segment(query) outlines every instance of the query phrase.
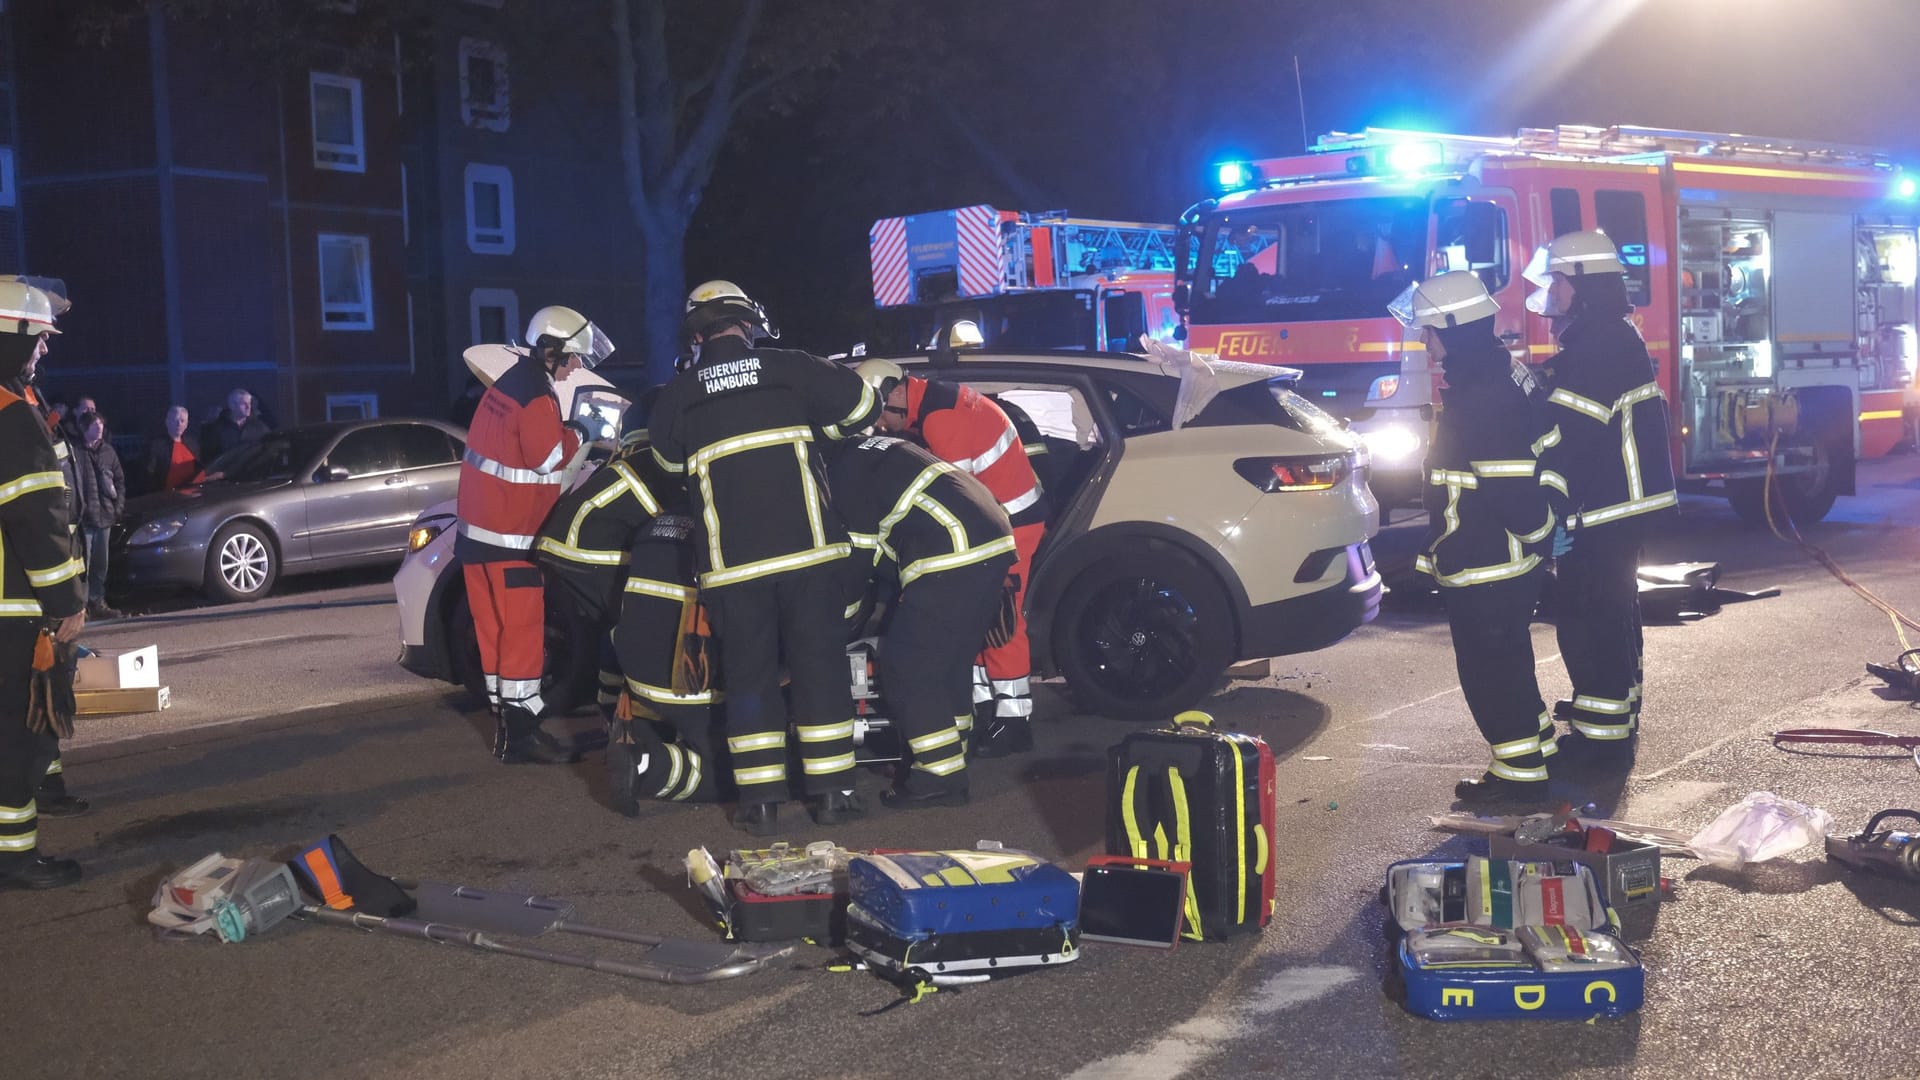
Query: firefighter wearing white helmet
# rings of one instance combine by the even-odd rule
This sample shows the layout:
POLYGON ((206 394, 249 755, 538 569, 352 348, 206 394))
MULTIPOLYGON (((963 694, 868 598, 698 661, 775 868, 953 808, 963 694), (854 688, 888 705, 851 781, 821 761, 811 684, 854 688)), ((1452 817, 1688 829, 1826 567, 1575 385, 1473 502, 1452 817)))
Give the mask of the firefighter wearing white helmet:
POLYGON ((800 351, 761 347, 757 342, 777 335, 763 308, 732 282, 710 280, 690 292, 681 331, 683 369, 662 393, 650 416, 649 436, 655 460, 671 474, 684 475, 702 530, 701 591, 721 653, 727 699, 727 748, 741 801, 735 825, 758 836, 778 831, 777 808, 794 791, 817 797, 816 818, 822 825, 839 823, 864 812, 853 792, 853 706, 846 676, 839 563, 852 554, 848 533, 828 502, 825 466, 815 440, 838 441, 870 426, 879 412, 880 400, 853 370, 800 351), (782 658, 787 666, 801 775, 787 775, 787 714, 778 685, 782 658))
POLYGON ((74 550, 67 484, 48 424, 28 396, 27 371, 46 349, 61 302, 42 289, 17 278, 0 279, 0 509, 0 888, 49 888, 72 884, 82 876, 74 861, 39 855, 35 790, 42 778, 33 767, 38 741, 29 725, 30 683, 34 676, 36 646, 43 633, 64 644, 74 641, 85 624, 84 566, 74 550))
POLYGON ((1632 321, 1625 268, 1612 241, 1599 231, 1562 235, 1537 251, 1525 274, 1538 288, 1528 307, 1552 320, 1561 350, 1540 370, 1550 429, 1541 457, 1542 476, 1552 478, 1557 506, 1573 539, 1556 568, 1557 638, 1573 684, 1573 696, 1557 708, 1569 718, 1572 730, 1565 744, 1573 761, 1621 770, 1632 764, 1642 698, 1642 642, 1637 601, 1637 563, 1650 517, 1678 505, 1669 455, 1667 404, 1653 361, 1632 321))
POLYGON ((541 527, 559 498, 565 464, 587 436, 580 424, 562 418, 554 385, 583 366, 594 367, 614 350, 610 340, 589 320, 571 308, 550 305, 537 311, 526 328, 528 352, 488 387, 470 425, 458 490, 456 553, 462 561, 489 705, 497 718, 493 754, 503 762, 563 763, 574 759, 571 750, 541 728, 545 609, 543 576, 531 558, 541 527))
POLYGON ((1475 273, 1456 270, 1411 286, 1389 305, 1389 312, 1409 328, 1418 328, 1426 351, 1446 371, 1443 400, 1424 470, 1429 533, 1415 566, 1435 579, 1445 599, 1459 676, 1473 718, 1490 747, 1491 761, 1481 776, 1455 785, 1455 796, 1467 803, 1506 802, 1543 807, 1547 802, 1548 759, 1556 752, 1554 730, 1537 685, 1529 626, 1557 523, 1538 469, 1541 428, 1513 358, 1494 330, 1498 306, 1475 273))

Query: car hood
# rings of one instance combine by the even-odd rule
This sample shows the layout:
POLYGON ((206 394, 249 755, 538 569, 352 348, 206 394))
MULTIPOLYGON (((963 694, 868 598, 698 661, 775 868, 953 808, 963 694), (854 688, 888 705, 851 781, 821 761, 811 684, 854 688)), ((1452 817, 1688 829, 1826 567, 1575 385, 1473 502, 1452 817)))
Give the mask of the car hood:
POLYGON ((129 500, 123 520, 129 527, 151 520, 190 513, 197 507, 220 505, 288 486, 292 481, 272 481, 242 482, 215 481, 171 491, 157 492, 129 500))

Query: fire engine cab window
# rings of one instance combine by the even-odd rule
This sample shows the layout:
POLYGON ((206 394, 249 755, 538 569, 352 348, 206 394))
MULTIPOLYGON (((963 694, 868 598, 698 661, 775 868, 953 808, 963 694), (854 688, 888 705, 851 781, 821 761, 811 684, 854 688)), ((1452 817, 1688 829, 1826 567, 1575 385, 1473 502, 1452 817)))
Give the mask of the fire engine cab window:
POLYGON ((1579 194, 1575 189, 1565 188, 1555 188, 1550 190, 1550 204, 1553 234, 1556 237, 1583 229, 1579 194))
POLYGON ((1638 192, 1600 190, 1594 193, 1596 224, 1618 247, 1621 261, 1625 267, 1629 301, 1638 308, 1650 302, 1650 271, 1648 263, 1648 247, 1647 224, 1644 197, 1638 192))
POLYGON ((1365 198, 1255 208, 1219 215, 1209 225, 1205 249, 1211 253, 1196 289, 1193 319, 1205 324, 1381 318, 1387 305, 1424 267, 1428 204, 1424 198, 1365 198))
POLYGON ((1497 292, 1509 283, 1511 269, 1508 254, 1506 213, 1494 203, 1453 198, 1436 204, 1436 246, 1431 270, 1433 274, 1464 270, 1476 273, 1490 292, 1497 292))

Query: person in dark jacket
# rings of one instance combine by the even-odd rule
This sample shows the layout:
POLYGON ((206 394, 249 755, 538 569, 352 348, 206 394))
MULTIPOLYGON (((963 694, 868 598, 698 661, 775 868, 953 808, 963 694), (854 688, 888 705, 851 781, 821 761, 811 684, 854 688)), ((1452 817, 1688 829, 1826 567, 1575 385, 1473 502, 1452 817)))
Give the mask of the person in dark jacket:
POLYGON ((1557 522, 1538 472, 1540 423, 1515 373, 1513 359, 1494 332, 1497 306, 1476 274, 1456 270, 1413 285, 1389 309, 1408 328, 1418 327, 1428 355, 1441 363, 1446 377, 1443 404, 1425 466, 1429 535, 1415 566, 1433 577, 1444 595, 1460 681, 1469 708, 1491 751, 1491 762, 1481 777, 1459 781, 1454 792, 1462 802, 1517 801, 1539 804, 1547 800, 1548 760, 1557 750, 1553 725, 1538 689, 1530 625, 1557 522))
POLYGON ((209 463, 228 451, 244 443, 258 441, 271 431, 272 427, 263 419, 254 414, 254 400, 250 392, 242 388, 234 388, 228 395, 226 407, 217 418, 201 427, 200 438, 204 454, 202 461, 209 463))
POLYGON ((874 423, 883 402, 853 370, 796 350, 759 348, 757 339, 777 336, 761 307, 732 283, 713 280, 695 288, 689 296, 681 337, 695 359, 662 393, 648 419, 651 450, 664 471, 688 477, 689 493, 703 525, 702 593, 720 648, 727 695, 728 744, 741 803, 734 825, 756 836, 776 833, 778 806, 789 796, 787 716, 778 684, 782 659, 788 670, 805 794, 818 796, 815 819, 822 825, 840 824, 865 812, 854 792, 853 704, 847 678, 838 563, 853 554, 845 528, 828 503, 824 468, 815 442, 836 442, 874 423))
POLYGON ((117 618, 123 614, 107 606, 106 595, 111 530, 124 513, 126 498, 126 478, 123 465, 107 434, 104 418, 97 412, 85 414, 81 440, 74 446, 76 471, 81 496, 81 521, 88 580, 88 615, 94 619, 117 618))
POLYGON ((144 490, 149 492, 174 490, 192 483, 199 474, 205 459, 201 454, 201 439, 190 427, 187 408, 175 404, 168 410, 165 421, 165 434, 149 440, 144 466, 144 490))
POLYGON ((1557 562, 1556 592, 1558 641, 1573 685, 1573 696, 1564 706, 1572 727, 1565 745, 1582 762, 1624 769, 1633 759, 1642 700, 1642 640, 1637 599, 1637 565, 1648 522, 1678 505, 1669 451, 1667 403, 1651 357, 1632 322, 1624 271, 1613 243, 1602 232, 1566 233, 1537 251, 1525 274, 1540 289, 1528 300, 1529 309, 1554 321, 1561 349, 1542 369, 1545 408, 1551 424, 1541 456, 1542 479, 1552 486, 1573 545, 1557 562))

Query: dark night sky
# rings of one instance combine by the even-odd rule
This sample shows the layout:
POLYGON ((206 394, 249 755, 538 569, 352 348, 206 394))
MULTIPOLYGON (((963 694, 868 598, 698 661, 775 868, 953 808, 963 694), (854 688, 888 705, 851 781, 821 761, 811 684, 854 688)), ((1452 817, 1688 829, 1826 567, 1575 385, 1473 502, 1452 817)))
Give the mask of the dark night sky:
POLYGON ((796 344, 822 352, 845 347, 868 307, 865 228, 876 217, 983 201, 1008 209, 1068 209, 1085 216, 1169 221, 1200 196, 1210 160, 1298 152, 1301 129, 1292 58, 1299 55, 1312 134, 1376 124, 1494 135, 1555 123, 1633 124, 1864 143, 1889 147, 1914 168, 1920 158, 1920 0, 1340 0, 974 0, 913 6, 937 47, 906 43, 926 64, 894 56, 855 59, 826 90, 789 115, 744 117, 703 203, 688 250, 690 280, 726 275, 759 292, 796 344), (876 120, 866 115, 876 101, 892 104, 900 115, 876 120))

